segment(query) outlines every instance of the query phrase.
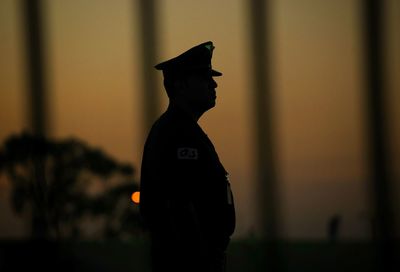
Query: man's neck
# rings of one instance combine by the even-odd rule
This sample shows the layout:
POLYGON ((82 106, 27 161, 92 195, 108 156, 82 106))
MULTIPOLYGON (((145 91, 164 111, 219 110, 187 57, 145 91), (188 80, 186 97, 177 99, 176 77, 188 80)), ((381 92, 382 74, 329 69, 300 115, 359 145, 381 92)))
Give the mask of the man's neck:
POLYGON ((203 115, 204 111, 200 111, 196 110, 193 106, 189 105, 186 101, 178 99, 170 99, 169 105, 173 107, 176 107, 180 109, 186 113, 190 116, 196 121, 194 122, 198 122, 198 121, 202 115, 203 115))

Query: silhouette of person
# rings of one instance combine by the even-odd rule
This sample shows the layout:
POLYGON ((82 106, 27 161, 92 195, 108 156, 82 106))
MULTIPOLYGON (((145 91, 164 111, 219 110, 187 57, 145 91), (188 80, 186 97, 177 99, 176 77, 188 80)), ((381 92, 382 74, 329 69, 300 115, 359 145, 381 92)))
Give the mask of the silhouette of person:
POLYGON ((328 223, 328 236, 331 243, 336 242, 338 238, 341 216, 337 214, 334 214, 330 219, 328 223))
POLYGON ((169 105, 165 113, 153 124, 145 144, 142 161, 140 188, 141 193, 139 206, 142 217, 151 237, 152 271, 226 271, 226 250, 235 227, 235 213, 233 197, 227 173, 220 161, 212 143, 197 122, 204 113, 215 106, 217 84, 213 77, 221 76, 221 73, 211 68, 211 60, 214 47, 210 41, 196 46, 174 58, 156 65, 155 68, 163 72, 164 86, 169 99, 169 105))

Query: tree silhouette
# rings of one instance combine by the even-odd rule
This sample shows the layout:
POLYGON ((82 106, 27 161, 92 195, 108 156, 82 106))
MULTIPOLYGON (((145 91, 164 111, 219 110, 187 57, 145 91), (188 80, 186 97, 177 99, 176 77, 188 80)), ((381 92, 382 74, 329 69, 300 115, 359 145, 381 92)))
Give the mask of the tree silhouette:
POLYGON ((141 224, 138 209, 130 200, 130 194, 138 189, 138 185, 133 179, 134 169, 131 165, 124 163, 119 163, 99 149, 91 147, 82 141, 75 139, 70 139, 59 141, 52 140, 26 133, 7 138, 0 151, 0 172, 6 173, 12 185, 12 207, 17 214, 29 213, 32 219, 31 232, 32 238, 44 239, 127 238, 141 231, 141 224))

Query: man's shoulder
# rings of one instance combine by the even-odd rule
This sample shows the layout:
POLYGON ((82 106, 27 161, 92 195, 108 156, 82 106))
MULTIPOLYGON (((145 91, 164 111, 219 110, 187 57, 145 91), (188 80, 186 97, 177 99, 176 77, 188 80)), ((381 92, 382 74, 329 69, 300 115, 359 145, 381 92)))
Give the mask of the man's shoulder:
POLYGON ((149 133, 147 141, 166 142, 164 141, 171 142, 175 140, 173 139, 178 139, 182 137, 182 135, 185 131, 185 124, 181 122, 177 119, 173 118, 165 113, 157 119, 152 126, 149 133))
POLYGON ((152 129, 159 132, 163 134, 179 136, 189 136, 195 132, 194 125, 195 122, 191 120, 185 116, 180 116, 174 113, 168 111, 161 115, 160 117, 154 124, 152 129))
POLYGON ((147 138, 146 145, 153 148, 159 148, 163 149, 168 148, 173 148, 198 146, 199 138, 198 132, 192 122, 188 120, 175 116, 167 114, 163 114, 153 125, 147 138))
POLYGON ((156 135, 162 136, 163 137, 172 136, 179 133, 180 129, 178 128, 182 127, 182 124, 178 121, 180 120, 176 120, 167 114, 164 113, 153 125, 151 131, 156 135))

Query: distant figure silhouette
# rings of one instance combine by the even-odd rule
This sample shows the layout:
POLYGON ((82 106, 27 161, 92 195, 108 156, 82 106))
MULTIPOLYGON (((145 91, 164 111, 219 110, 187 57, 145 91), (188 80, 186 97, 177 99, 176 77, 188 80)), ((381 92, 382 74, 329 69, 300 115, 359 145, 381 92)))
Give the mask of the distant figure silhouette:
POLYGON ((235 227, 235 212, 233 198, 227 173, 220 161, 212 143, 197 122, 204 113, 215 106, 217 82, 212 78, 223 75, 211 68, 211 60, 214 47, 212 42, 205 42, 190 49, 177 57, 156 65, 155 68, 163 72, 165 89, 169 98, 168 110, 154 123, 146 141, 142 161, 140 191, 141 189, 140 211, 151 237, 152 267, 153 271, 202 271, 225 271, 226 250, 235 227))
POLYGON ((328 223, 328 237, 330 242, 336 242, 338 238, 339 231, 341 219, 341 216, 337 214, 335 214, 335 215, 331 217, 328 223))

